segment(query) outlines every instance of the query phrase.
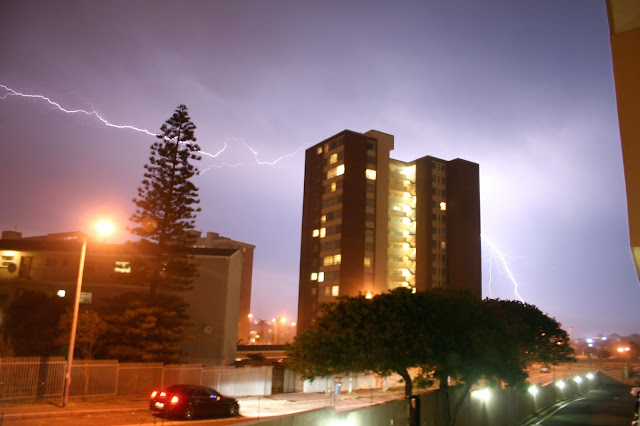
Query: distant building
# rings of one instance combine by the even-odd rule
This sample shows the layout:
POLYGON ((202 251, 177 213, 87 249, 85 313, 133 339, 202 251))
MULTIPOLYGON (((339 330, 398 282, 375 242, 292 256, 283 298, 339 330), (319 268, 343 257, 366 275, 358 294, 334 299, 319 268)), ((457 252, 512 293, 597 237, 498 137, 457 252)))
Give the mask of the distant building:
MULTIPOLYGON (((230 365, 236 360, 237 330, 243 270, 243 256, 241 250, 236 248, 193 248, 188 251, 198 265, 198 276, 193 279, 193 290, 178 293, 189 305, 188 312, 196 326, 186 329, 186 335, 194 336, 193 340, 185 340, 181 345, 188 355, 186 361, 211 365, 230 365)), ((3 233, 0 242, 0 318, 12 299, 24 291, 41 291, 47 294, 74 298, 82 240, 84 235, 79 233, 51 234, 43 237, 21 238, 18 232, 3 233)), ((139 285, 132 277, 137 259, 147 256, 132 245, 106 244, 90 241, 87 247, 82 291, 79 303, 98 306, 106 300, 120 293, 136 291, 143 292, 148 291, 147 287, 139 285)))
POLYGON ((229 238, 221 236, 217 233, 207 232, 205 237, 201 237, 198 232, 198 238, 195 243, 195 247, 200 248, 221 248, 236 249, 240 251, 243 259, 240 295, 238 325, 238 340, 244 343, 248 342, 250 330, 249 330, 251 307, 252 278, 253 260, 255 245, 245 243, 232 240, 229 238))
POLYGON ((428 156, 409 162, 391 159, 389 153, 394 147, 394 136, 373 130, 363 134, 345 130, 306 150, 299 287, 298 330, 308 329, 317 313, 320 303, 333 301, 339 295, 374 295, 398 287, 406 287, 418 292, 440 287, 466 289, 480 297, 481 291, 479 165, 462 159, 447 161, 428 156))

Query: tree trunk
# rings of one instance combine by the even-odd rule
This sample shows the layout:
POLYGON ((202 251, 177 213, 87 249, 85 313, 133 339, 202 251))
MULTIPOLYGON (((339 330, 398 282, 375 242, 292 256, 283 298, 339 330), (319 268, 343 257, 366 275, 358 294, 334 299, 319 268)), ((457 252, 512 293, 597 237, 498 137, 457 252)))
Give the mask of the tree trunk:
POLYGON ((442 408, 443 422, 444 426, 452 426, 451 420, 450 399, 449 391, 448 376, 445 375, 444 377, 438 377, 440 385, 439 388, 440 392, 440 397, 442 404, 442 408))
POLYGON ((403 379, 405 382, 405 397, 409 397, 412 396, 412 380, 409 374, 407 369, 403 369, 405 370, 397 371, 397 372, 403 379))

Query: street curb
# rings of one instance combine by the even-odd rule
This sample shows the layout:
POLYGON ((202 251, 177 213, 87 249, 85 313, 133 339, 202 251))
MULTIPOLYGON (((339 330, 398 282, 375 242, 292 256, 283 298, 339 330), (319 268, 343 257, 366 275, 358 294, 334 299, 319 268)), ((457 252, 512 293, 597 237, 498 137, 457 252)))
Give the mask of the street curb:
POLYGON ((52 411, 27 413, 23 412, 11 413, 0 412, 0 423, 5 420, 22 420, 44 418, 78 416, 96 414, 105 414, 127 412, 149 411, 147 408, 130 408, 116 408, 94 409, 85 409, 81 410, 65 411, 61 408, 61 411, 52 411))

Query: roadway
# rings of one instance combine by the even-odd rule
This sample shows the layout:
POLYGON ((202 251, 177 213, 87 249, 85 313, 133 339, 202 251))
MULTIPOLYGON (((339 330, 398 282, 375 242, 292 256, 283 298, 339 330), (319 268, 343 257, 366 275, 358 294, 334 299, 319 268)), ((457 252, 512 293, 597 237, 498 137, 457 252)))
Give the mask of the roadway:
POLYGON ((633 418, 633 412, 635 404, 635 399, 630 393, 630 386, 618 383, 606 383, 571 400, 560 403, 546 410, 540 416, 526 424, 531 426, 535 425, 546 426, 568 426, 577 425, 586 426, 590 425, 607 426, 629 426, 633 418))

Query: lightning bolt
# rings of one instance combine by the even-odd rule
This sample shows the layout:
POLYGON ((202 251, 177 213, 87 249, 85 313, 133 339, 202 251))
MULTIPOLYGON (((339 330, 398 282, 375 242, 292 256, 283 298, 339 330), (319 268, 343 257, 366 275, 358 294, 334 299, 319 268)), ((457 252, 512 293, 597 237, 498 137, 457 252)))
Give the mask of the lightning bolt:
MULTIPOLYGON (((156 137, 159 135, 148 130, 129 125, 121 125, 110 122, 100 115, 95 109, 91 110, 75 109, 67 109, 60 104, 45 96, 37 94, 30 94, 17 91, 5 85, 0 84, 0 88, 4 89, 6 93, 0 96, 0 100, 5 100, 10 96, 16 96, 26 98, 42 100, 62 112, 69 114, 80 114, 95 117, 106 126, 118 129, 132 130, 152 136, 156 137)), ((262 161, 258 159, 259 154, 247 142, 240 138, 230 138, 225 141, 223 148, 214 153, 203 151, 197 151, 203 155, 212 158, 218 158, 229 146, 227 141, 232 141, 242 143, 253 155, 255 162, 259 165, 275 166, 281 161, 298 153, 303 148, 298 148, 293 152, 283 155, 273 161, 262 161)), ((222 162, 224 163, 211 165, 199 173, 203 174, 212 168, 238 167, 246 164, 242 162, 232 163, 222 162)))
POLYGON ((500 249, 484 235, 481 235, 481 238, 485 240, 490 247, 491 251, 489 265, 489 290, 491 296, 491 288, 492 272, 491 267, 493 260, 498 264, 502 264, 510 280, 513 284, 514 288, 514 294, 520 302, 524 302, 524 299, 520 295, 518 291, 520 285, 514 276, 505 257, 500 249))

